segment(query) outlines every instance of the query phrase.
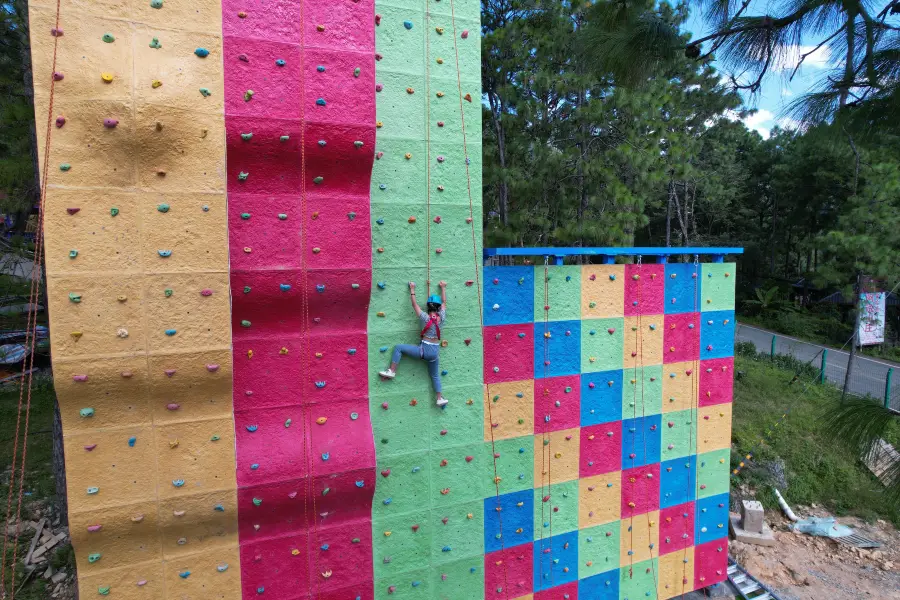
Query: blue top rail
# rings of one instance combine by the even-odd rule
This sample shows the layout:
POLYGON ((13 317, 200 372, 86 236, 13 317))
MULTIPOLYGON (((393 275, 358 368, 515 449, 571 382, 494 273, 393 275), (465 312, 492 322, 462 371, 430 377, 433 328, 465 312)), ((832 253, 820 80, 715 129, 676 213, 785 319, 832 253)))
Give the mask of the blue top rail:
POLYGON ((655 247, 567 247, 563 248, 543 247, 536 248, 485 248, 483 252, 485 260, 494 256, 538 256, 553 257, 555 265, 561 265, 566 256, 601 256, 603 264, 614 264, 616 256, 645 256, 654 257, 657 263, 666 263, 670 255, 697 255, 712 256, 712 262, 720 263, 724 262, 725 255, 743 254, 743 248, 731 247, 669 247, 665 248, 655 247))

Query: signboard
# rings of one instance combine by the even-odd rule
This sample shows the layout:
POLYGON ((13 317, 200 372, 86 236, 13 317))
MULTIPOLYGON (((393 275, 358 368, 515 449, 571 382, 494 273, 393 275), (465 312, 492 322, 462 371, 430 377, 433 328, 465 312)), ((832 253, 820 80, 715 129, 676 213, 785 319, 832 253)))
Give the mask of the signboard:
POLYGON ((882 292, 860 293, 860 314, 858 338, 860 346, 884 344, 885 332, 885 316, 886 294, 882 292))

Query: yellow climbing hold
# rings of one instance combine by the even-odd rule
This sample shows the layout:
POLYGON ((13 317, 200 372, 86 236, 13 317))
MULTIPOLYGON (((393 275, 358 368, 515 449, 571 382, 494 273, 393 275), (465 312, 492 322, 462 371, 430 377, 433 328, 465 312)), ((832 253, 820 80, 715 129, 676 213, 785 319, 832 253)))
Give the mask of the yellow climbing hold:
POLYGON ((290 352, 289 351, 287 347, 283 347, 279 350, 279 354, 282 355, 286 355, 290 352))
POLYGON ((83 333, 84 332, 79 331, 75 331, 70 334, 75 341, 76 341, 82 337, 83 333))
POLYGON ((444 62, 442 58, 438 57, 436 60, 437 64, 443 64, 443 62, 444 62))
POLYGON ((151 84, 151 87, 155 89, 160 87, 161 85, 162 87, 162 82, 159 80, 153 80, 151 84))
POLYGON ((292 549, 291 551, 291 555, 296 556, 300 554, 300 550, 298 549, 292 549))
POLYGON ((324 425, 327 421, 328 420, 327 417, 320 417, 316 419, 316 423, 320 425, 324 425))
POLYGON ((383 122, 381 121, 377 121, 376 123, 376 127, 378 128, 382 128, 383 126, 383 122))
POLYGON ((169 442, 170 449, 173 449, 179 446, 179 442, 178 440, 174 440, 169 442))
POLYGON ((252 359, 253 355, 253 350, 249 350, 248 349, 247 354, 248 359, 252 359))
POLYGON ((392 532, 390 531, 385 531, 384 534, 385 537, 390 537, 390 536, 392 532))
POLYGON ((110 73, 101 73, 101 78, 104 82, 109 83, 113 81, 114 77, 114 75, 110 73))
POLYGON ((467 519, 473 519, 473 515, 472 513, 468 513, 467 515, 467 519))
POLYGON ((412 154, 410 153, 406 153, 405 156, 406 159, 409 160, 412 158, 412 154))
POLYGON ((127 296, 123 295, 119 295, 118 297, 117 295, 117 301, 122 302, 123 302, 127 301, 127 296))
POLYGON ((324 353, 318 352, 314 354, 316 358, 322 358, 324 353))
POLYGON ((252 253, 252 248, 250 247, 244 247, 243 251, 246 253, 252 253))

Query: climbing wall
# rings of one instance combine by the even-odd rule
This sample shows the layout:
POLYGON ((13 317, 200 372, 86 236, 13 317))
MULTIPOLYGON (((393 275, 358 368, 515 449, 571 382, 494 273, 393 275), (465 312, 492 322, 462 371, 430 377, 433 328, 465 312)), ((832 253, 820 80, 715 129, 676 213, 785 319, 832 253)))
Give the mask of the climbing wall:
POLYGON ((44 206, 47 281, 55 382, 63 424, 71 534, 76 557, 81 598, 241 598, 232 398, 232 370, 227 233, 221 13, 219 2, 175 2, 61 1, 57 23, 57 2, 29 1, 38 134, 47 187, 44 206), (49 142, 49 160, 42 155, 49 142))
POLYGON ((374 456, 367 395, 367 310, 371 279, 369 185, 375 147, 374 33, 372 0, 345 1, 336 3, 259 0, 223 0, 226 135, 228 152, 228 199, 234 344, 234 396, 242 586, 245 598, 368 597, 372 586, 370 505, 374 489, 374 456))
POLYGON ((673 597, 726 579, 734 318, 734 264, 641 264, 624 265, 484 268, 484 374, 485 388, 484 441, 495 457, 498 490, 489 489, 484 499, 485 599, 521 598, 602 600, 673 597))
POLYGON ((484 500, 493 484, 491 451, 483 436, 482 357, 479 287, 481 256, 480 4, 474 0, 375 0, 375 55, 376 149, 371 186, 373 284, 369 314, 370 410, 377 459, 376 488, 372 510, 374 598, 429 598, 455 600, 482 597, 484 584, 484 500), (416 282, 418 301, 424 306, 429 291, 436 295, 439 281, 447 281, 447 320, 442 330, 441 379, 448 406, 437 409, 424 362, 407 358, 401 363, 396 380, 382 382, 376 371, 387 368, 394 343, 418 343, 421 325, 410 304, 408 282, 416 282))

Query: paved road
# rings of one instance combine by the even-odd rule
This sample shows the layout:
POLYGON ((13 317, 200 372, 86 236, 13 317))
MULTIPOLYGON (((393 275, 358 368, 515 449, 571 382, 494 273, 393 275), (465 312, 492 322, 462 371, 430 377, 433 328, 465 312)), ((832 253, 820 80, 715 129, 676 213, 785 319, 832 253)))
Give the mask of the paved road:
MULTIPOLYGON (((880 399, 884 397, 885 383, 888 370, 894 367, 895 371, 892 383, 892 406, 900 408, 900 365, 886 361, 857 355, 850 384, 850 392, 859 395, 869 395, 880 399)), ((811 361, 818 368, 821 364, 821 351, 825 347, 787 336, 744 324, 738 323, 735 336, 736 341, 751 342, 756 346, 757 351, 769 353, 771 349, 772 335, 776 336, 776 354, 791 355, 804 362, 811 361)), ((839 385, 843 385, 849 354, 848 352, 828 347, 826 366, 826 379, 839 385)))

